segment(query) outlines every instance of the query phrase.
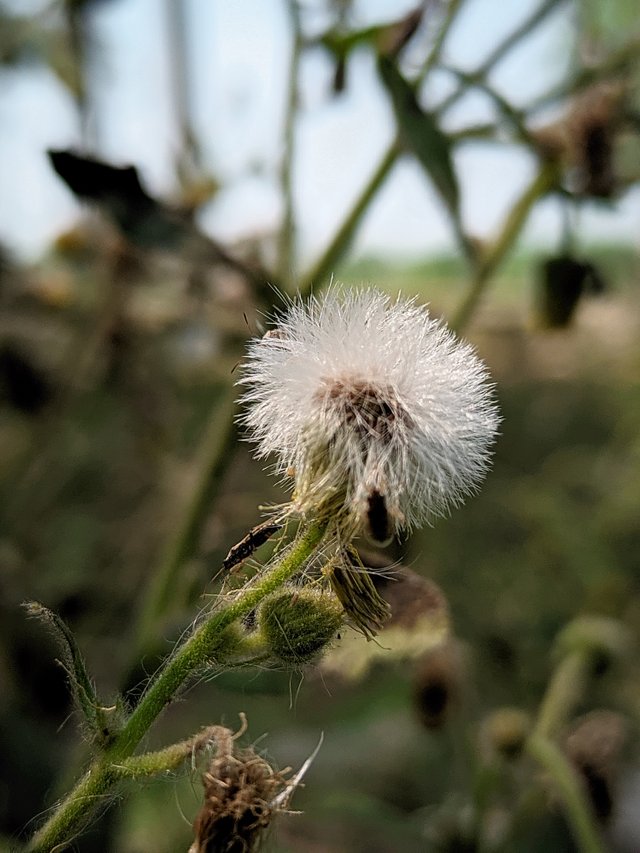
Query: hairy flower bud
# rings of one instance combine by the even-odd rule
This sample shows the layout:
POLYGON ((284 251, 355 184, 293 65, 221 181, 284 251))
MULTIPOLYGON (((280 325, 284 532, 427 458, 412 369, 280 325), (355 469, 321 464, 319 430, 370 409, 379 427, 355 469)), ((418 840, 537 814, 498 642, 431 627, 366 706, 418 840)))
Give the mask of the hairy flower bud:
POLYGON ((333 639, 343 620, 344 614, 341 606, 332 594, 308 587, 293 587, 275 594, 264 601, 258 610, 258 625, 266 644, 275 658, 288 665, 302 666, 314 660, 319 654, 333 639))
POLYGON ((518 758, 522 752, 531 729, 531 718, 526 712, 518 708, 504 707, 492 712, 482 723, 481 734, 481 745, 489 755, 499 755, 509 760, 518 758))

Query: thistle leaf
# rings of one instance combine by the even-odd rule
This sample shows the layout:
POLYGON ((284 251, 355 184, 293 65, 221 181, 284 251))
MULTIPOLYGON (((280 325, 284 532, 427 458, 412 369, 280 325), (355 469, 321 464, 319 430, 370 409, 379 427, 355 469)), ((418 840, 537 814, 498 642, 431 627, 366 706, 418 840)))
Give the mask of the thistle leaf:
POLYGON ((73 634, 62 618, 38 602, 32 601, 22 604, 29 616, 39 620, 48 627, 60 646, 61 652, 60 663, 67 674, 73 697, 94 742, 105 748, 114 736, 114 711, 122 710, 117 705, 112 708, 104 707, 98 697, 92 680, 88 674, 85 662, 73 634))

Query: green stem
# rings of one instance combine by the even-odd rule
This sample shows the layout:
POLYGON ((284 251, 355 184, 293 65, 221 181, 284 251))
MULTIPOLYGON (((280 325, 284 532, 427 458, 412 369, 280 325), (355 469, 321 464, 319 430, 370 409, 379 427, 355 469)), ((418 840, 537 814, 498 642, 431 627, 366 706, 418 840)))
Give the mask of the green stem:
POLYGON ((169 54, 171 67, 173 106, 180 135, 180 149, 178 156, 179 177, 188 179, 202 172, 202 158, 193 121, 193 103, 188 31, 189 29, 188 12, 186 4, 168 2, 167 6, 168 26, 167 30, 170 41, 169 54))
MULTIPOLYGON (((314 285, 319 285, 328 274, 332 272, 336 263, 348 246, 370 203, 384 182, 399 158, 402 148, 395 138, 383 155, 375 170, 340 227, 316 263, 300 282, 299 291, 302 295, 309 293, 314 285)), ((431 68, 437 63, 442 47, 459 8, 465 0, 452 0, 445 19, 429 56, 422 70, 420 79, 424 80, 431 68)))
POLYGON ((241 590, 230 604, 215 612, 194 631, 156 675, 111 747, 95 762, 46 823, 35 835, 27 849, 31 853, 50 853, 54 850, 63 850, 73 835, 90 816, 96 806, 107 799, 111 788, 118 778, 118 772, 112 768, 130 757, 154 721, 185 684, 207 664, 224 629, 248 614, 267 596, 281 586, 299 570, 321 542, 325 531, 325 526, 310 524, 275 563, 253 583, 241 590))
POLYGON ((558 734, 562 727, 568 720, 583 693, 589 677, 591 662, 589 655, 583 651, 578 650, 567 655, 558 665, 549 683, 539 711, 534 733, 542 737, 552 737, 558 734))
POLYGON ((302 38, 300 26, 300 15, 296 0, 289 0, 287 8, 292 34, 292 43, 286 104, 286 111, 283 136, 284 147, 280 175, 282 193, 284 204, 284 214, 279 236, 279 252, 278 263, 280 279, 286 289, 290 289, 294 271, 295 241, 295 232, 292 171, 295 139, 296 110, 298 99, 298 76, 302 47, 302 38))
POLYGON ((563 3, 567 2, 567 0, 543 0, 540 6, 532 12, 532 14, 496 47, 482 65, 479 73, 484 76, 496 65, 524 38, 530 34, 532 30, 538 27, 555 8, 563 3))
POLYGON ((579 781, 566 758, 557 746, 540 733, 534 733, 527 742, 527 751, 550 775, 562 799, 567 819, 581 853, 605 853, 605 848, 596 826, 593 814, 580 786, 579 781))
MULTIPOLYGON (((471 72, 468 77, 479 81, 485 78, 491 71, 521 39, 525 37, 543 21, 558 5, 567 0, 546 0, 518 27, 499 44, 475 72, 471 72)), ((468 85, 465 83, 458 86, 438 107, 436 111, 438 115, 443 115, 468 89, 468 85)))
POLYGON ((223 470, 226 466, 235 437, 233 418, 235 390, 229 389, 224 391, 213 411, 194 466, 199 473, 195 485, 183 510, 179 524, 166 546, 158 566, 143 597, 142 609, 139 618, 133 659, 137 662, 147 653, 159 623, 166 614, 168 605, 175 597, 176 583, 180 570, 196 546, 200 529, 210 507, 223 470))
MULTIPOLYGON (((383 156, 378 166, 347 216, 331 241, 313 267, 300 282, 299 292, 303 295, 308 293, 314 285, 319 285, 328 274, 332 272, 336 262, 348 246, 371 201, 399 158, 401 151, 398 141, 394 140, 383 156)), ((546 0, 537 11, 499 45, 483 65, 478 73, 485 74, 524 36, 532 29, 539 24, 554 7, 565 0, 546 0)), ((454 0, 452 13, 448 14, 432 52, 421 74, 421 81, 437 61, 441 49, 450 27, 456 18, 459 0, 454 0)), ((436 110, 439 115, 460 98, 467 88, 461 86, 436 110)), ((466 248, 467 242, 463 234, 458 234, 462 247, 466 248)))
POLYGON ((510 211, 497 238, 480 258, 473 275, 470 288, 454 316, 451 326, 459 331, 467 325, 491 277, 507 253, 513 246, 520 234, 534 205, 556 185, 558 180, 558 167, 556 163, 548 162, 543 164, 536 176, 510 211))
POLYGON ((369 204, 387 177, 399 157, 400 149, 395 139, 384 154, 372 176, 353 206, 350 212, 319 259, 311 270, 302 279, 299 290, 303 295, 311 291, 313 286, 321 284, 324 278, 332 271, 336 262, 348 246, 369 204))
MULTIPOLYGON (((468 89, 475 88, 485 93, 494 103, 498 111, 502 116, 512 127, 516 140, 531 145, 531 135, 525 124, 526 113, 522 110, 513 106, 507 98, 498 92, 483 78, 478 78, 475 73, 468 73, 449 66, 441 66, 446 70, 468 89)), ((494 125, 494 132, 498 132, 498 127, 494 125)))
POLYGON ((433 68, 439 61, 443 46, 452 25, 455 21, 459 11, 466 0, 450 0, 442 25, 435 39, 430 52, 420 72, 418 80, 418 87, 425 80, 433 68))
POLYGON ((190 738, 158 751, 145 753, 124 759, 120 764, 112 764, 111 768, 114 775, 125 779, 130 778, 135 779, 140 777, 156 775, 178 769, 188 757, 192 758, 212 743, 216 742, 222 728, 221 726, 209 726, 196 735, 190 738))
POLYGON ((640 54, 640 39, 636 36, 620 48, 612 52, 599 64, 583 68, 574 74, 568 81, 564 81, 551 89, 531 102, 526 109, 527 114, 531 115, 549 107, 559 100, 564 100, 596 83, 612 78, 624 71, 630 63, 636 60, 640 54))

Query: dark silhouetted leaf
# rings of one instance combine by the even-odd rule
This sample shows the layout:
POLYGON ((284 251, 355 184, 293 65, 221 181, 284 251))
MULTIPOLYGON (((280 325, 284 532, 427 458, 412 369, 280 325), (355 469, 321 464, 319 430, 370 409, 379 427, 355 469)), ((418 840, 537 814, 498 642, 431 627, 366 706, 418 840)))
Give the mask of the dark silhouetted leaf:
POLYGON ((400 73, 395 65, 388 57, 382 56, 379 60, 379 69, 381 77, 390 95, 397 119, 402 141, 407 148, 413 152, 429 176, 451 212, 457 214, 459 203, 459 190, 451 154, 451 141, 438 125, 434 115, 422 109, 418 102, 413 88, 400 73))
POLYGON ((160 248, 181 253, 197 263, 222 263, 239 272, 260 287, 264 287, 268 276, 254 265, 250 266, 235 258, 213 240, 198 230, 187 212, 164 205, 148 194, 141 184, 136 168, 132 166, 119 167, 69 151, 49 151, 48 155, 53 168, 78 198, 98 204, 110 215, 126 237, 133 243, 144 249, 160 248))
POLYGON ((6 344, 0 348, 0 391, 8 400, 12 406, 26 414, 36 415, 48 404, 53 395, 53 388, 43 372, 32 363, 29 359, 10 344, 6 344))
POLYGON ((49 151, 49 157, 54 169, 78 198, 104 205, 125 233, 136 241, 144 236, 145 227, 159 217, 161 221, 166 214, 158 203, 146 193, 140 182, 137 171, 133 166, 117 167, 92 158, 79 155, 69 151, 49 151))
POLYGON ((591 263, 578 260, 569 256, 561 256, 548 259, 542 266, 539 303, 540 322, 547 328, 565 327, 569 325, 581 296, 587 293, 598 294, 605 290, 606 284, 597 268, 591 263))

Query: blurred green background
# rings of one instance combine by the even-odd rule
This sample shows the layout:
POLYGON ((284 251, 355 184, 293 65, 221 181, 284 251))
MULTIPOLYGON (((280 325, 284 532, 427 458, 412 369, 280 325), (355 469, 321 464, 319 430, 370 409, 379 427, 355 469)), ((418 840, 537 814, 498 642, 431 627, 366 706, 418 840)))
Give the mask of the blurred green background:
MULTIPOLYGON (((491 1, 407 3, 292 2, 235 10, 235 15, 280 21, 283 46, 279 119, 267 128, 280 143, 269 169, 277 201, 260 222, 225 170, 234 134, 211 160, 199 131, 206 104, 193 34, 209 13, 197 3, 143 4, 140 21, 161 14, 175 39, 167 53, 166 98, 173 98, 174 158, 158 168, 103 129, 110 112, 97 83, 109 28, 106 9, 137 6, 132 0, 2 5, 0 48, 8 117, 18 125, 21 113, 10 109, 21 97, 37 115, 36 95, 15 93, 16 81, 44 68, 77 116, 77 139, 46 141, 57 152, 21 178, 37 208, 41 168, 47 227, 27 239, 30 212, 12 194, 19 169, 5 147, 4 241, 0 269, 0 829, 5 850, 32 829, 88 761, 53 640, 19 608, 24 600, 39 600, 62 616, 75 633, 103 697, 125 691, 129 702, 219 584, 219 567, 229 548, 261 518, 258 507, 286 499, 233 427, 235 369, 247 338, 264 330, 269 313, 298 289, 320 291, 331 278, 415 296, 469 337, 491 369, 504 419, 493 468, 480 494, 444 521, 388 548, 385 557, 436 583, 448 601, 452 636, 441 649, 421 657, 390 648, 357 680, 322 664, 294 673, 270 668, 210 674, 172 705, 149 734, 147 748, 161 747, 219 721, 237 730, 241 710, 250 720, 247 736, 279 766, 299 768, 325 733, 322 747, 292 803, 299 814, 279 816, 264 844, 269 851, 322 853, 413 851, 573 851, 577 847, 553 788, 528 757, 506 760, 488 718, 502 707, 514 706, 535 717, 557 661, 556 636, 570 621, 585 615, 607 617, 625 639, 626 653, 598 670, 564 722, 560 744, 587 711, 613 710, 625 744, 614 750, 610 727, 595 736, 597 754, 580 783, 595 804, 607 850, 640 850, 640 779, 635 742, 640 712, 637 654, 640 607, 640 344, 637 159, 639 35, 631 3, 515 3, 504 34, 490 32, 497 11, 491 1), (322 55, 322 102, 314 110, 338 110, 336 144, 360 156, 359 138, 340 126, 358 106, 358 88, 347 72, 365 60, 385 109, 388 147, 349 202, 317 200, 332 226, 320 245, 313 243, 314 195, 297 188, 305 179, 305 146, 313 148, 313 68, 322 55), (535 95, 495 84, 493 68, 537 37, 546 26, 542 56, 556 57, 557 78, 535 95), (458 146, 478 152, 518 151, 528 159, 496 209, 478 169, 467 172, 458 146), (484 20, 488 50, 458 67, 446 50, 465 14, 484 20), (387 179, 409 163, 438 220, 402 201, 404 184, 387 179), (458 125, 447 122, 447 91, 439 88, 438 73, 460 85, 458 125), (467 97, 481 91, 492 107, 479 119, 467 97), (45 181, 68 188, 60 208, 45 181), (172 192, 156 192, 164 170, 172 172, 172 192), (483 197, 492 227, 481 229, 483 197)), ((131 786, 72 849, 126 853, 187 851, 202 795, 200 765, 166 778, 131 786)), ((243 39, 229 36, 229 81, 242 79, 243 39)), ((323 171, 315 180, 335 183, 334 164, 318 130, 323 171)), ((149 36, 116 30, 112 34, 145 50, 149 36)), ((247 105, 232 85, 228 123, 247 105)), ((346 634, 342 641, 358 656, 367 641, 346 634)), ((489 176, 500 193, 500 167, 489 176)))

